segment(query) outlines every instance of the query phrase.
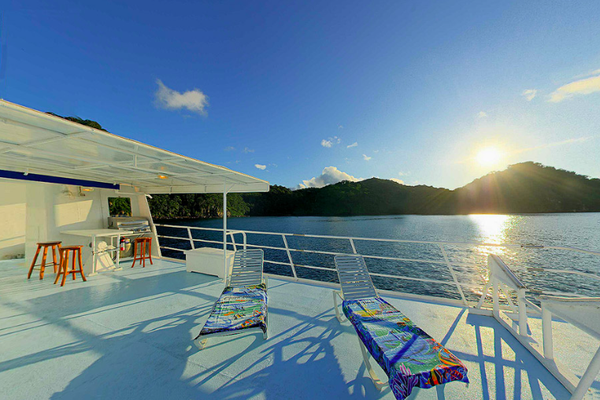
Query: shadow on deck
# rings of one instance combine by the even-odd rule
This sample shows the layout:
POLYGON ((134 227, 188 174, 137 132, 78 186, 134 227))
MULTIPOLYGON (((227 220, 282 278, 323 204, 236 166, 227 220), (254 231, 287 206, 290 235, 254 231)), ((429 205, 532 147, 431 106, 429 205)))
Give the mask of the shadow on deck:
MULTIPOLYGON (((390 389, 376 391, 366 373, 352 326, 338 323, 332 308, 330 288, 271 278, 269 288, 270 338, 265 342, 260 335, 241 335, 212 340, 204 351, 198 351, 192 343, 223 287, 216 278, 186 272, 181 264, 157 260, 154 266, 98 275, 86 282, 70 281, 62 288, 52 285, 53 273, 43 281, 25 279, 26 268, 15 274, 15 264, 0 262, 0 385, 8 399, 46 398, 59 399, 102 398, 122 399, 207 398, 223 399, 254 398, 276 399, 289 398, 319 399, 324 398, 393 399, 390 389)), ((470 387, 455 382, 435 389, 413 391, 412 399, 524 399, 569 398, 568 392, 507 332, 490 317, 468 315, 464 308, 392 298, 391 302, 464 361, 469 369, 470 387)))

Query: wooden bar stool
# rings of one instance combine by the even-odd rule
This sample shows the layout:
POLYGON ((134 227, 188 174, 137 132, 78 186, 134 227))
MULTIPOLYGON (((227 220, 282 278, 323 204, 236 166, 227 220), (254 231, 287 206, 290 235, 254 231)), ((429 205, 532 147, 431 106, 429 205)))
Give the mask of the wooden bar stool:
POLYGON ((134 258, 132 268, 135 266, 136 261, 140 260, 139 261, 145 269, 145 260, 149 259, 151 264, 153 264, 151 256, 151 246, 152 238, 148 237, 143 237, 141 238, 136 238, 134 241, 134 251, 133 249, 134 258), (139 256, 138 253, 138 248, 139 250, 139 256))
POLYGON ((60 248, 61 242, 57 241, 55 242, 45 242, 37 243, 37 250, 31 264, 28 274, 27 279, 30 279, 36 262, 39 254, 43 247, 42 260, 40 266, 40 273, 39 280, 43 279, 46 265, 46 259, 49 246, 52 250, 53 260, 54 273, 57 273, 57 267, 61 266, 57 261, 56 255, 57 249, 60 254, 60 248))
POLYGON ((81 253, 82 245, 78 245, 74 246, 68 246, 60 248, 60 256, 61 262, 58 273, 54 282, 56 284, 62 274, 62 279, 61 286, 64 286, 66 279, 67 275, 72 274, 73 280, 77 279, 76 278, 76 273, 80 273, 83 281, 87 281, 84 275, 81 257, 81 253), (76 258, 78 258, 79 269, 76 270, 75 267, 76 258), (71 267, 69 271, 69 259, 70 255, 72 256, 71 261, 71 267))

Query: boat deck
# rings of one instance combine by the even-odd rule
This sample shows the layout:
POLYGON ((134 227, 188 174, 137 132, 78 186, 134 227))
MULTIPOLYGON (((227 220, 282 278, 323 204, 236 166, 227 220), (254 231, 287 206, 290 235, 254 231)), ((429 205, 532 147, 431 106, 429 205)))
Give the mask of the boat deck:
MULTIPOLYGON (((27 270, 22 261, 0 261, 0 397, 11 399, 79 399, 83 398, 140 399, 235 399, 239 398, 280 399, 394 399, 390 390, 376 391, 365 370, 354 330, 349 323, 340 325, 334 315, 330 288, 275 278, 269 279, 269 339, 265 342, 258 333, 211 339, 206 350, 199 351, 192 343, 222 289, 222 282, 214 277, 186 272, 183 264, 161 260, 144 269, 123 264, 123 271, 99 274, 84 282, 68 280, 64 288, 53 285, 54 274, 47 272, 45 280, 26 279, 27 270)), ((470 386, 454 382, 433 389, 415 390, 409 399, 569 399, 569 393, 514 337, 490 317, 470 315, 465 308, 385 296, 388 300, 461 359, 469 370, 470 386)), ((563 323, 555 323, 556 356, 581 374, 583 361, 587 364, 599 343, 563 323)), ((600 396, 600 382, 596 380, 588 397, 600 396)), ((533 320, 531 329, 539 329, 539 321, 533 320)))

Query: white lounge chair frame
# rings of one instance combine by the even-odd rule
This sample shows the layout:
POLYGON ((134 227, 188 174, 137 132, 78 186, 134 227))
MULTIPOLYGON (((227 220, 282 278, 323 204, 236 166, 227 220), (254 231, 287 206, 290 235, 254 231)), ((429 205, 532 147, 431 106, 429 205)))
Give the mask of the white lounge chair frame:
POLYGON ((594 337, 600 339, 600 298, 573 298, 550 296, 540 296, 541 308, 531 302, 525 298, 526 287, 497 255, 489 254, 488 258, 489 278, 481 297, 476 307, 469 309, 469 313, 486 315, 486 311, 482 307, 490 289, 492 290, 493 304, 492 316, 522 344, 554 377, 558 379, 568 391, 572 393, 571 400, 581 400, 584 396, 600 371, 600 348, 598 349, 580 380, 568 367, 554 359, 552 331, 552 316, 555 315, 568 322, 594 337), (542 314, 543 348, 532 338, 527 329, 528 311, 537 314, 542 314), (511 313, 503 313, 499 304, 499 298, 501 289, 504 293, 511 313), (512 320, 518 319, 518 331, 504 321, 502 313, 512 320), (518 302, 516 307, 510 299, 508 290, 514 290, 517 294, 518 302))
MULTIPOLYGON (((505 298, 508 302, 508 306, 511 312, 504 314, 512 320, 518 319, 518 331, 513 332, 524 337, 528 336, 527 315, 527 305, 539 311, 538 307, 531 303, 526 298, 526 287, 503 261, 497 255, 489 254, 487 259, 488 263, 488 281, 484 287, 478 303, 475 308, 469 311, 476 314, 476 310, 481 310, 485 299, 491 288, 493 303, 493 316, 496 320, 500 321, 502 317, 499 301, 501 291, 504 292, 505 298), (517 293, 517 305, 513 304, 510 297, 511 290, 517 293)), ((510 327, 511 331, 514 328, 510 327)))
MULTIPOLYGON (((229 286, 239 288, 256 285, 263 283, 268 287, 268 279, 263 273, 264 257, 264 253, 262 249, 243 249, 235 252, 231 273, 227 278, 225 287, 229 286)), ((235 331, 228 331, 212 333, 194 340, 194 344, 201 350, 205 349, 209 338, 234 335, 243 333, 258 332, 262 333, 264 341, 268 339, 268 306, 265 318, 265 322, 267 326, 267 331, 265 332, 259 327, 242 329, 235 331)))
MULTIPOLYGON (((339 310, 337 299, 338 296, 342 301, 347 300, 353 300, 375 298, 379 297, 372 281, 364 260, 363 256, 345 255, 337 255, 334 259, 341 288, 341 291, 332 291, 333 299, 336 316, 340 323, 347 320, 339 310)), ((381 390, 387 385, 388 380, 382 381, 375 372, 369 360, 370 354, 357 334, 357 337, 365 366, 373 383, 377 390, 381 390)))
MULTIPOLYGON (((553 296, 541 296, 542 313, 543 347, 544 358, 550 362, 554 361, 553 341, 552 332, 552 315, 555 315, 577 327, 596 339, 600 339, 600 298, 572 298, 553 296)), ((572 394, 571 400, 579 400, 583 399, 591 385, 600 371, 600 347, 596 352, 585 371, 580 380, 576 383, 576 378, 570 380, 566 386, 572 394)))

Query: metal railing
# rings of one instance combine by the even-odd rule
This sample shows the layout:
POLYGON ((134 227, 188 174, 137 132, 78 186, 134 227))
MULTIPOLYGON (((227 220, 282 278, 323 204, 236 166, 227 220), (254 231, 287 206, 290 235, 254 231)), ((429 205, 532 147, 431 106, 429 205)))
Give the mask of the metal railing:
MULTIPOLYGON (((265 262, 289 267, 294 280, 299 278, 296 268, 305 268, 318 271, 335 271, 334 267, 328 267, 296 263, 292 254, 297 253, 335 256, 345 254, 355 254, 363 256, 365 259, 423 263, 445 266, 451 277, 450 281, 437 279, 430 277, 418 277, 402 275, 396 275, 378 272, 369 272, 372 277, 397 279, 436 284, 453 285, 464 306, 471 306, 474 302, 468 300, 463 289, 468 288, 480 293, 485 283, 484 279, 478 284, 459 281, 456 267, 471 268, 477 269, 483 266, 473 263, 466 263, 458 261, 451 261, 447 251, 449 247, 493 248, 547 250, 559 250, 600 256, 600 252, 561 246, 545 246, 529 244, 508 244, 465 242, 431 241, 391 239, 323 235, 238 230, 228 230, 226 236, 232 238, 230 243, 228 239, 226 244, 232 246, 235 251, 238 246, 284 251, 288 257, 286 262, 265 258, 265 262), (356 246, 356 242, 368 242, 425 245, 431 245, 436 247, 440 250, 442 257, 438 260, 432 259, 412 258, 367 254, 359 254, 356 246), (288 242, 288 238, 296 237, 329 240, 343 240, 349 243, 351 253, 310 249, 292 248, 288 242), (260 244, 249 244, 247 238, 248 234, 282 238, 283 247, 260 244), (242 235, 242 241, 239 245, 235 240, 236 235, 242 235)), ((187 237, 163 235, 158 234, 157 238, 162 239, 189 241, 190 249, 196 249, 195 242, 200 242, 216 244, 223 246, 223 241, 194 237, 191 231, 206 231, 223 232, 223 229, 178 225, 156 224, 157 227, 176 229, 184 229, 187 233, 187 237)), ((580 271, 550 268, 543 268, 547 272, 561 274, 571 274, 583 276, 591 279, 600 280, 600 275, 580 271)), ((175 247, 160 245, 161 249, 183 252, 187 250, 175 247)), ((560 294, 577 295, 576 293, 559 292, 560 294)), ((541 294, 540 290, 530 290, 530 292, 541 294)), ((556 294, 556 292, 546 292, 544 294, 556 294)))

